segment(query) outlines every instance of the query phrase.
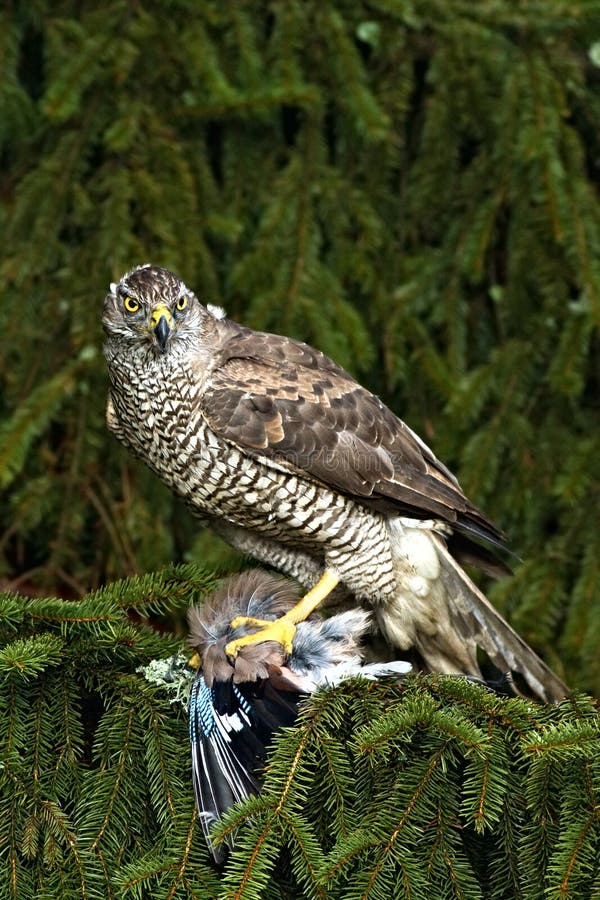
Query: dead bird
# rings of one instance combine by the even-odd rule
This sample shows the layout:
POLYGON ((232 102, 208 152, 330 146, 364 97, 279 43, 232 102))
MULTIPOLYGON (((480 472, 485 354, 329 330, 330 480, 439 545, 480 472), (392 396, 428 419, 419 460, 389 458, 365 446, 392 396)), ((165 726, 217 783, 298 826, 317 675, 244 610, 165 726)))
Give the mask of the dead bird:
POLYGON ((227 851, 211 842, 210 828, 233 804, 259 792, 267 750, 274 733, 295 723, 300 702, 318 688, 353 675, 373 678, 385 675, 402 676, 412 669, 406 661, 364 664, 361 642, 370 625, 370 613, 360 609, 348 610, 326 619, 312 618, 298 624, 291 653, 287 653, 281 644, 271 641, 243 646, 234 660, 227 657, 225 648, 230 641, 259 629, 262 622, 275 620, 292 608, 298 600, 299 588, 290 580, 259 570, 251 570, 226 580, 204 605, 189 609, 190 644, 201 656, 202 664, 191 690, 189 717, 194 791, 204 833, 216 862, 223 862, 227 851), (237 616, 247 617, 243 624, 234 627, 237 616))

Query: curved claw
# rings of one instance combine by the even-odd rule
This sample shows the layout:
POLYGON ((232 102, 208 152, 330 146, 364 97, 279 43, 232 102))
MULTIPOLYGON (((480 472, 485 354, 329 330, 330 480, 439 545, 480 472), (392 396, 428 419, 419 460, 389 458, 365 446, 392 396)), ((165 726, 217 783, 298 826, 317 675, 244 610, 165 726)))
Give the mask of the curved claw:
POLYGON ((231 624, 235 627, 246 624, 255 626, 259 624, 260 630, 231 641, 226 646, 225 651, 228 657, 235 659, 243 646, 260 643, 266 641, 275 641, 281 644, 288 655, 292 652, 296 626, 292 621, 283 617, 273 621, 258 620, 251 617, 240 616, 235 618, 231 624))

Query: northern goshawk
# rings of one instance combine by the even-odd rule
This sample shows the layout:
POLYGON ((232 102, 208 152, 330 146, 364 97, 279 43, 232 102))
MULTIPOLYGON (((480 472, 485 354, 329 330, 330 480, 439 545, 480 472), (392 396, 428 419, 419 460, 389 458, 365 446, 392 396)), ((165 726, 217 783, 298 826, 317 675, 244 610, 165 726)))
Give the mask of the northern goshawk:
MULTIPOLYGON (((416 434, 378 399, 320 351, 290 338, 253 331, 225 318, 220 310, 203 306, 181 280, 164 268, 145 265, 134 268, 110 288, 104 306, 105 354, 111 379, 106 418, 113 433, 201 517, 234 547, 294 577, 309 591, 296 607, 260 633, 259 640, 279 640, 289 651, 296 627, 339 583, 359 600, 372 605, 382 633, 395 648, 415 648, 431 671, 479 676, 478 647, 502 673, 520 673, 532 692, 545 701, 565 697, 566 687, 491 606, 460 566, 463 561, 490 569, 490 548, 503 546, 503 535, 466 497, 455 478, 416 434)), ((241 645, 237 640, 226 648, 234 656, 241 645)), ((256 634, 241 641, 257 642, 256 634)))

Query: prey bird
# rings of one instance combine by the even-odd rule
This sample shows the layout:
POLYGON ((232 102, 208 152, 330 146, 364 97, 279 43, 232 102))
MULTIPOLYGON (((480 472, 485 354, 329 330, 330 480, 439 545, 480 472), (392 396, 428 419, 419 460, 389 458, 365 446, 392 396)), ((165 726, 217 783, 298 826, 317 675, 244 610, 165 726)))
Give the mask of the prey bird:
POLYGON ((279 642, 267 641, 242 646, 234 660, 227 657, 226 645, 233 638, 250 633, 258 627, 248 624, 253 618, 270 621, 289 611, 298 600, 298 587, 287 579, 258 570, 249 570, 226 581, 207 602, 188 611, 190 630, 189 644, 201 655, 202 664, 191 690, 189 716, 193 784, 203 831, 216 863, 224 860, 226 851, 211 840, 212 825, 234 804, 260 792, 261 774, 272 737, 282 728, 295 724, 300 702, 319 687, 338 683, 342 678, 357 675, 370 678, 388 676, 401 677, 411 669, 410 663, 402 662, 363 664, 360 642, 369 625, 369 613, 360 609, 348 610, 326 619, 309 619, 298 624, 291 653, 287 653, 279 642), (234 628, 230 623, 236 616, 245 620, 234 628))
POLYGON ((110 381, 106 420, 112 432, 203 520, 233 546, 297 579, 307 591, 299 603, 274 622, 265 622, 262 630, 229 643, 227 653, 233 657, 248 643, 275 639, 290 653, 297 625, 339 586, 355 599, 372 607, 381 632, 393 647, 416 650, 429 671, 480 677, 478 650, 482 650, 501 673, 520 675, 529 692, 544 701, 558 701, 568 689, 495 610, 463 570, 462 562, 497 572, 492 550, 504 546, 504 537, 493 523, 466 497, 455 477, 403 421, 331 359, 304 343, 286 337, 254 331, 227 319, 220 310, 202 305, 194 293, 173 272, 148 264, 136 267, 111 286, 104 303, 105 353, 110 381))

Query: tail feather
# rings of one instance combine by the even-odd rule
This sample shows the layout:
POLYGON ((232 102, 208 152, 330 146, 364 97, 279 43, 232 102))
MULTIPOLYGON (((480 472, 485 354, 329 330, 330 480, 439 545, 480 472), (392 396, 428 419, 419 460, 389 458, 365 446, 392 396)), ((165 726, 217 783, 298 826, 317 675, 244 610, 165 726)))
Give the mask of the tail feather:
MULTIPOLYGON (((390 532, 398 589, 396 597, 376 612, 383 633, 393 645, 406 649, 415 646, 427 668, 433 672, 481 677, 477 651, 483 650, 492 664, 505 676, 519 675, 533 695, 545 702, 556 702, 568 695, 567 687, 498 613, 472 581, 449 551, 444 537, 436 531, 435 523, 412 524, 407 518, 390 522, 390 532)), ((516 690, 518 683, 512 679, 516 690)))
POLYGON ((501 673, 519 673, 534 694, 545 702, 557 702, 567 696, 568 689, 561 679, 550 669, 503 618, 471 580, 448 551, 441 536, 433 535, 441 565, 441 578, 448 601, 454 608, 452 618, 462 640, 471 646, 475 655, 478 647, 482 649, 501 673))

